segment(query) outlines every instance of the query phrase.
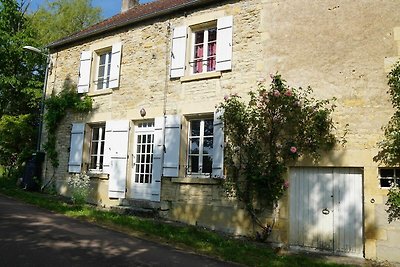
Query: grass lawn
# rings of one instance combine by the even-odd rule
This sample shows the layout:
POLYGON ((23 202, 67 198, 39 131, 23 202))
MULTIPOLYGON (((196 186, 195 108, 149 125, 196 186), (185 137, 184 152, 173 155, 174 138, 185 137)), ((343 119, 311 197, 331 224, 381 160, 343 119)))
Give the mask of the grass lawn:
POLYGON ((265 245, 227 237, 214 232, 202 229, 192 226, 179 226, 174 224, 170 224, 157 220, 149 219, 145 219, 133 216, 123 215, 113 212, 98 209, 89 205, 78 207, 66 203, 63 199, 56 196, 32 192, 28 192, 15 188, 15 182, 0 177, 0 192, 7 195, 52 211, 63 214, 67 216, 84 220, 136 236, 175 246, 186 250, 190 250, 224 260, 240 263, 249 266, 348 266, 325 261, 324 259, 313 258, 301 255, 277 255, 272 248, 265 245))

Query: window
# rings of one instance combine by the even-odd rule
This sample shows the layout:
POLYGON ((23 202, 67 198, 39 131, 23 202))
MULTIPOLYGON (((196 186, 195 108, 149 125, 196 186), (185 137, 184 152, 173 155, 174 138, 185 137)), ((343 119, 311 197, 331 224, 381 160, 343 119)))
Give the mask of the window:
POLYGON ((199 176, 210 177, 212 172, 213 158, 213 141, 214 137, 213 124, 213 119, 200 119, 198 120, 193 120, 189 121, 188 147, 187 170, 187 174, 190 175, 199 176))
POLYGON ((394 182, 396 186, 400 186, 400 168, 380 168, 379 171, 380 188, 390 188, 394 182))
POLYGON ((103 169, 104 156, 105 138, 105 125, 100 125, 96 126, 93 126, 91 129, 90 153, 90 157, 89 170, 92 171, 102 171, 103 169))
POLYGON ((192 69, 193 74, 214 71, 216 70, 216 57, 217 35, 217 29, 215 28, 208 29, 197 31, 192 34, 193 42, 193 50, 192 54, 194 59, 191 61, 192 69))
POLYGON ((82 51, 80 61, 79 76, 77 88, 79 93, 89 93, 89 92, 102 94, 107 93, 105 89, 119 88, 120 73, 120 69, 122 46, 122 42, 118 42, 110 46, 98 47, 100 48, 90 51, 82 51))
POLYGON ((110 81, 111 63, 112 51, 108 51, 98 55, 98 62, 97 83, 97 90, 108 88, 109 88, 110 81))
POLYGON ((186 76, 195 75, 193 79, 198 79, 204 77, 216 77, 219 71, 226 71, 232 69, 233 25, 233 16, 227 16, 218 18, 213 20, 201 22, 191 25, 175 27, 173 31, 171 53, 170 78, 177 78, 186 76), (207 72, 215 72, 209 74, 207 72), (196 75, 197 74, 205 74, 203 75, 196 75))

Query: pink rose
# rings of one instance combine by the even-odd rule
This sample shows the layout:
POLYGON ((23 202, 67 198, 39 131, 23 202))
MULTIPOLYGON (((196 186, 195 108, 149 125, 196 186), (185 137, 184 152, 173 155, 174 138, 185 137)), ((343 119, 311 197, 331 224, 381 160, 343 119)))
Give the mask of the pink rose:
POLYGON ((287 180, 285 180, 283 184, 283 186, 286 190, 289 186, 289 181, 287 180))
POLYGON ((294 154, 295 153, 297 152, 297 148, 293 146, 290 148, 290 152, 294 154))
POLYGON ((285 93, 285 95, 289 97, 293 95, 292 94, 291 90, 287 90, 285 93))
POLYGON ((273 94, 274 94, 275 97, 279 97, 280 96, 280 92, 278 90, 274 90, 273 94))

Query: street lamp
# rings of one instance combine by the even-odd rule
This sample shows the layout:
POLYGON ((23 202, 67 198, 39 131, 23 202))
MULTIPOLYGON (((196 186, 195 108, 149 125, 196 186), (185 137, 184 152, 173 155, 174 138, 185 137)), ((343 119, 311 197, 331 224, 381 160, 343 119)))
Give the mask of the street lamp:
POLYGON ((47 86, 48 76, 51 59, 50 58, 50 54, 46 53, 45 53, 41 50, 35 47, 31 46, 24 46, 23 49, 37 53, 42 55, 46 57, 46 65, 45 78, 43 87, 42 92, 40 105, 39 124, 39 125, 36 150, 38 153, 40 150, 41 144, 41 140, 43 124, 43 118, 44 106, 45 94, 47 86))

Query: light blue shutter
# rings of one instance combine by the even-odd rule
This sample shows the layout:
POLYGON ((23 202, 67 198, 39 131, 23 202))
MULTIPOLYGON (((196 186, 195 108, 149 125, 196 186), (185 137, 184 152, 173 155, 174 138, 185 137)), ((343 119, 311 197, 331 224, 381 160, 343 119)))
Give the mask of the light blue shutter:
POLYGON ((78 93, 85 93, 89 91, 90 81, 91 62, 92 60, 92 52, 90 51, 82 51, 80 61, 79 78, 77 87, 78 93))
POLYGON ((112 88, 116 88, 119 86, 120 74, 121 55, 122 47, 122 42, 117 42, 119 43, 115 43, 112 47, 111 65, 110 74, 110 83, 109 87, 112 88))
POLYGON ((85 124, 83 123, 73 123, 72 125, 71 134, 70 155, 69 154, 68 171, 71 173, 81 173, 82 157, 83 146, 84 140, 84 136, 85 124))
POLYGON ((212 177, 215 178, 223 178, 223 173, 224 153, 224 139, 223 122, 220 117, 223 113, 223 110, 218 109, 214 114, 214 127, 213 152, 212 173, 212 177))
POLYGON ((216 70, 220 71, 224 70, 228 70, 232 69, 232 50, 233 20, 233 16, 226 16, 228 17, 223 17, 217 20, 217 38, 216 61, 216 70))
POLYGON ((180 26, 182 27, 178 27, 174 28, 173 33, 172 45, 171 58, 171 63, 170 76, 171 78, 175 78, 184 76, 185 71, 186 51, 187 28, 184 26, 180 26))
POLYGON ((161 179, 163 166, 162 165, 164 148, 163 150, 163 143, 164 121, 164 117, 156 117, 155 120, 154 143, 153 154, 153 158, 152 181, 152 188, 151 193, 152 191, 151 201, 160 201, 161 179))
POLYGON ((109 173, 109 198, 125 198, 126 186, 127 170, 128 148, 129 126, 129 121, 122 120, 124 121, 107 121, 106 124, 105 151, 107 151, 107 161, 105 152, 104 159, 108 165, 106 169, 109 173))
POLYGON ((164 144, 165 148, 163 170, 163 177, 178 177, 179 169, 179 161, 180 141, 181 119, 180 115, 165 115, 165 133, 164 144))

